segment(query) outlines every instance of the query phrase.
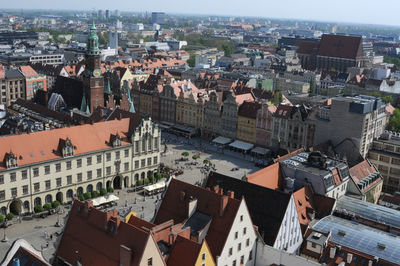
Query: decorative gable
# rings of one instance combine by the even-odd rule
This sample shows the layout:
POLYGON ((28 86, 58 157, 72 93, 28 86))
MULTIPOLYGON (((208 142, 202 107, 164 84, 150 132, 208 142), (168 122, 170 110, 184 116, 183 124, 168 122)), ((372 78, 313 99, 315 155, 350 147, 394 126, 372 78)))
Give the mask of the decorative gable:
POLYGON ((11 150, 10 153, 6 153, 5 158, 5 160, 6 168, 10 168, 17 167, 18 165, 18 161, 16 155, 15 156, 11 150))
POLYGON ((121 139, 119 133, 114 134, 116 135, 111 134, 110 137, 110 142, 112 146, 113 147, 117 147, 121 146, 121 139))
POLYGON ((74 148, 75 148, 72 144, 72 143, 68 136, 65 140, 63 139, 59 139, 58 151, 62 154, 63 157, 67 157, 75 155, 74 154, 74 148))

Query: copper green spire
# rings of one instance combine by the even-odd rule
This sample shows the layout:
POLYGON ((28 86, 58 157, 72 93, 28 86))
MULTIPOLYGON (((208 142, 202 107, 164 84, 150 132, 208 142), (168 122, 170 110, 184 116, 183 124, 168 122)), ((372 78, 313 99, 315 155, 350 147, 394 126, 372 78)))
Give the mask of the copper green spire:
POLYGON ((98 45, 99 40, 98 37, 96 30, 96 27, 94 22, 93 20, 88 39, 87 48, 87 53, 90 55, 99 55, 100 53, 98 45))
POLYGON ((106 94, 111 94, 110 81, 108 78, 108 82, 104 92, 106 94))

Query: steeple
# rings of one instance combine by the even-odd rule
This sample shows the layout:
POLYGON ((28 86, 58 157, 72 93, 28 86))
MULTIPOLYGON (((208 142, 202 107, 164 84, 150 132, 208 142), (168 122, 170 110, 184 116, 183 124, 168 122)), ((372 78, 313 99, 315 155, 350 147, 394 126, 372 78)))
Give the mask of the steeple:
POLYGON ((87 103, 86 98, 84 93, 82 99, 81 104, 80 111, 85 112, 87 107, 87 103))
POLYGON ((87 54, 90 55, 99 55, 100 53, 98 45, 98 37, 96 27, 93 20, 92 25, 93 26, 91 26, 87 44, 87 54))
POLYGON ((106 87, 104 91, 104 93, 109 95, 110 93, 111 95, 110 81, 108 78, 108 82, 106 87))

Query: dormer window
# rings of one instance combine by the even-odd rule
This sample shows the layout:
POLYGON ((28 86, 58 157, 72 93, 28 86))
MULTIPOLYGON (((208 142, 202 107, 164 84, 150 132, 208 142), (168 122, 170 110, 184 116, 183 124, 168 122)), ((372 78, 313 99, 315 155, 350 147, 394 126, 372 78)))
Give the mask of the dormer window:
POLYGON ((74 146, 72 144, 71 140, 67 137, 62 148, 62 156, 65 157, 73 156, 74 154, 74 146))
POLYGON ((13 153, 11 150, 10 153, 6 154, 6 167, 9 168, 13 168, 18 166, 18 162, 17 158, 13 153))
POLYGON ((121 139, 118 133, 115 135, 110 136, 112 137, 112 141, 111 142, 113 147, 117 147, 121 146, 121 139))

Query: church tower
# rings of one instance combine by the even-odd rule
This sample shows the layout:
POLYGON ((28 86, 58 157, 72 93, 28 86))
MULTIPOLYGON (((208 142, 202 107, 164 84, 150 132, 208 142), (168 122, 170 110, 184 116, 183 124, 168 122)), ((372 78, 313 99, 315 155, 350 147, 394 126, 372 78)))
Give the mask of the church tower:
POLYGON ((98 106, 104 107, 104 78, 101 71, 101 53, 98 46, 98 42, 99 42, 94 21, 90 29, 90 33, 88 38, 86 56, 86 64, 85 69, 83 73, 84 96, 91 114, 96 108, 98 106))

